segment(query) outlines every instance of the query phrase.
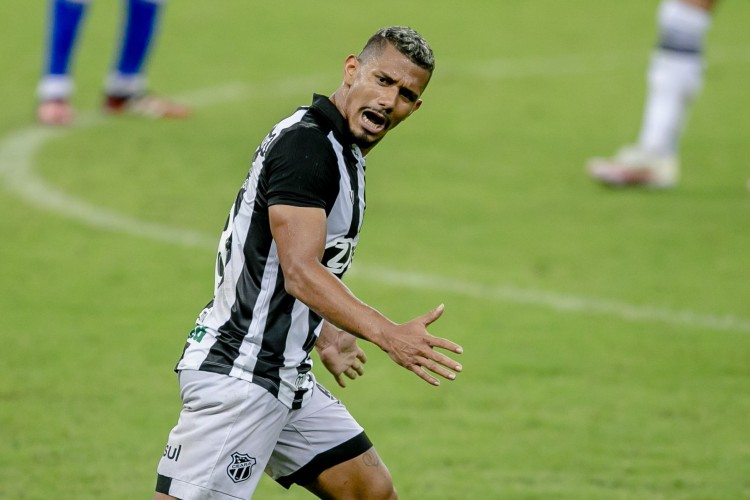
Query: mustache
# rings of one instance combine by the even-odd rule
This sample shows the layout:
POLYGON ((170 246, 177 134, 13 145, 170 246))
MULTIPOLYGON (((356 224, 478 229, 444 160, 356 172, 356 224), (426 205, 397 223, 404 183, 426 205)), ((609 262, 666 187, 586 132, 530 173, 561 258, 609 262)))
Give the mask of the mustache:
POLYGON ((386 126, 390 125, 391 120, 390 116, 390 112, 382 108, 377 108, 368 106, 363 108, 362 113, 367 116, 369 120, 377 123, 381 123, 386 126))

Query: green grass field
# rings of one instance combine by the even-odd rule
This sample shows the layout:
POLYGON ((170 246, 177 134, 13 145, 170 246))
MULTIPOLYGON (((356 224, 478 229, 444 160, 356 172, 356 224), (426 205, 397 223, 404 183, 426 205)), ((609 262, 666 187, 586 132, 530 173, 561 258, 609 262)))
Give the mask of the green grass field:
MULTIPOLYGON (((360 297, 398 321, 406 321, 445 301, 446 313, 430 330, 464 345, 464 372, 455 382, 432 388, 370 348, 366 375, 341 391, 323 370, 317 374, 364 425, 390 469, 403 499, 729 499, 750 498, 750 197, 748 192, 750 43, 746 30, 750 2, 730 1, 720 5, 708 41, 706 83, 682 142, 682 185, 670 192, 606 190, 589 182, 582 169, 587 157, 608 154, 637 135, 645 89, 644 74, 655 35, 655 1, 573 0, 318 2, 252 2, 232 0, 221 2, 170 2, 149 72, 153 89, 195 105, 194 118, 182 123, 103 118, 98 111, 103 74, 111 61, 119 2, 94 2, 75 63, 77 124, 66 130, 49 130, 33 123, 34 95, 42 49, 45 2, 0 2, 0 235, 0 499, 150 499, 157 463, 180 406, 173 368, 198 311, 211 298, 215 243, 255 147, 271 126, 315 93, 330 93, 339 85, 342 60, 383 24, 407 24, 419 30, 432 44, 439 64, 421 109, 368 156, 368 212, 355 264, 347 283, 360 297)), ((257 499, 310 498, 302 488, 286 491, 264 477, 257 499)))

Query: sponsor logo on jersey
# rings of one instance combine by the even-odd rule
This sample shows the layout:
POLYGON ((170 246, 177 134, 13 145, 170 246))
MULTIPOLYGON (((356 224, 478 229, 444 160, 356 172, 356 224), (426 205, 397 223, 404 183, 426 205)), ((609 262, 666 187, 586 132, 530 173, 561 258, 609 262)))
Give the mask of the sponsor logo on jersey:
POLYGON ((165 448, 164 454, 163 452, 163 457, 165 457, 169 460, 173 460, 176 462, 178 461, 182 446, 181 444, 175 447, 169 444, 165 448))
POLYGON ((257 463, 256 459, 246 454, 242 454, 235 452, 231 455, 232 461, 227 468, 227 473, 233 482, 238 483, 249 479, 252 473, 253 466, 257 463))
POLYGON ((206 327, 200 326, 199 326, 195 328, 188 334, 188 339, 192 339, 196 342, 201 342, 206 333, 206 327))

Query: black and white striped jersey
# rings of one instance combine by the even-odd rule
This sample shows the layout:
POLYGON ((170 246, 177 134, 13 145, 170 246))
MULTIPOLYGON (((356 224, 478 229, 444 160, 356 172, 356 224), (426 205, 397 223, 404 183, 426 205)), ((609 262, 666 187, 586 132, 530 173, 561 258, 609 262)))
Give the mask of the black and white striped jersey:
POLYGON ((250 170, 229 213, 219 244, 213 299, 198 317, 195 328, 190 334, 176 370, 196 369, 220 373, 244 379, 264 387, 290 408, 300 407, 313 384, 310 355, 322 325, 322 319, 301 302, 286 292, 276 246, 270 231, 268 207, 275 204, 323 208, 327 216, 327 235, 323 263, 332 273, 341 278, 350 265, 356 247, 365 209, 365 161, 358 147, 353 144, 346 121, 326 96, 314 95, 312 104, 299 109, 274 127, 256 150, 250 170))

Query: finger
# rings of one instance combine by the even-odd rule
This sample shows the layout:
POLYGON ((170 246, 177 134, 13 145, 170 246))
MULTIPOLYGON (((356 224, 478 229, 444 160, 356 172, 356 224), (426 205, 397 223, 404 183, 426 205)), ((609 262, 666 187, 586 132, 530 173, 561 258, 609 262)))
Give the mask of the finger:
POLYGON ((363 364, 367 362, 367 357, 365 351, 360 348, 358 348, 357 357, 360 361, 363 364))
POLYGON ((442 314, 445 308, 444 304, 440 304, 438 307, 420 317, 421 320, 425 326, 428 326, 438 319, 442 314))
POLYGON ((334 375, 334 377, 337 383, 340 387, 344 388, 346 387, 346 383, 341 374, 337 374, 339 375, 334 375))
POLYGON ((447 368, 456 372, 461 372, 463 368, 461 364, 448 356, 439 352, 435 351, 431 351, 427 353, 426 358, 435 362, 447 368))
POLYGON ((440 386, 440 381, 423 370, 421 366, 417 365, 413 365, 409 370, 411 371, 428 383, 434 386, 440 386))
POLYGON ((357 378, 358 374, 358 373, 355 368, 349 368, 345 369, 344 373, 348 378, 353 380, 357 378))
POLYGON ((360 364, 356 364, 358 365, 353 365, 352 368, 360 376, 364 374, 364 369, 362 365, 360 364))
POLYGON ((456 378, 456 374, 438 362, 434 360, 425 358, 421 358, 419 363, 423 368, 428 370, 440 376, 449 380, 453 380, 456 378))
POLYGON ((428 343, 432 348, 436 347, 451 351, 457 354, 463 353, 463 348, 459 345, 447 339, 436 337, 431 337, 428 339, 428 343))

